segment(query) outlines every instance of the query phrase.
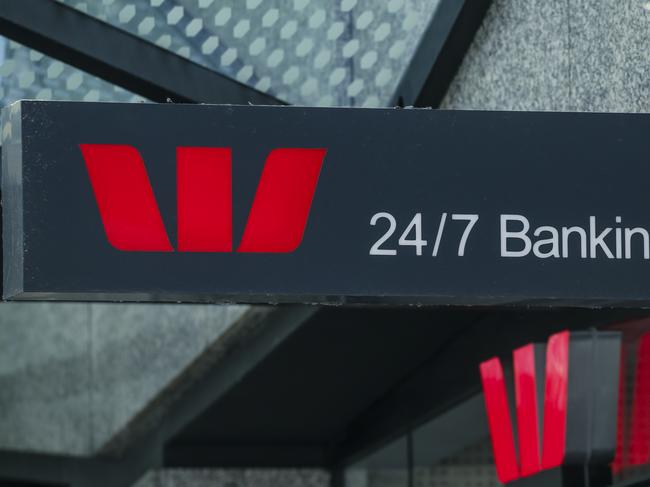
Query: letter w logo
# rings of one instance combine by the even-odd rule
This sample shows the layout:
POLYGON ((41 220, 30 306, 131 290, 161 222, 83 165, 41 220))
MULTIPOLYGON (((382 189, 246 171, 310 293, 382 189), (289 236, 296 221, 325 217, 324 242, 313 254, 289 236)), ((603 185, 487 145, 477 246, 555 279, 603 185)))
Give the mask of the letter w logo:
MULTIPOLYGON (((173 250, 157 205, 142 157, 134 147, 126 145, 82 144, 80 146, 109 243, 118 250, 168 252, 173 250)), ((326 149, 282 148, 271 151, 266 161, 245 228, 242 240, 237 248, 237 252, 287 253, 296 250, 301 243, 326 149)), ((231 148, 193 147, 177 147, 177 248, 183 252, 231 252, 233 248, 232 237, 232 162, 231 148)))
POLYGON ((515 350, 513 355, 514 369, 515 403, 518 435, 519 457, 518 461, 503 369, 499 358, 494 358, 482 363, 480 369, 498 479, 504 483, 560 466, 563 462, 565 453, 569 351, 569 331, 564 331, 550 337, 546 349, 545 373, 541 362, 543 355, 543 346, 531 344, 515 350), (538 387, 541 373, 545 375, 543 395, 543 423, 540 423, 538 387))

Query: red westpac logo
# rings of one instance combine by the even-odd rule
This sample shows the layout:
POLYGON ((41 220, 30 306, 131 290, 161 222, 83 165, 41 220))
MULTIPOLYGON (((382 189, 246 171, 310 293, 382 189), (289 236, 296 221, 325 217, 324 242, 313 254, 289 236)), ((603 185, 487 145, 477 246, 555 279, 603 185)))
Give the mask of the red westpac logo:
POLYGON ((489 428, 491 436, 497 475, 500 481, 504 483, 562 465, 565 456, 567 409, 567 393, 569 358, 569 331, 564 331, 550 337, 546 349, 546 358, 543 397, 543 421, 540 422, 540 413, 538 409, 538 378, 536 372, 536 347, 532 344, 516 349, 513 354, 513 366, 515 393, 516 423, 518 434, 518 456, 516 449, 503 369, 501 362, 497 357, 484 362, 480 366, 489 428))
MULTIPOLYGON (((135 147, 127 145, 95 144, 80 144, 81 149, 108 241, 116 249, 126 251, 174 252, 167 233, 141 156, 135 147)), ((326 150, 318 148, 279 148, 271 151, 267 158, 237 252, 289 253, 295 250, 301 243, 326 150)), ((231 149, 222 147, 178 147, 176 152, 177 162, 177 250, 183 252, 231 252, 233 248, 232 227, 232 162, 231 149)))

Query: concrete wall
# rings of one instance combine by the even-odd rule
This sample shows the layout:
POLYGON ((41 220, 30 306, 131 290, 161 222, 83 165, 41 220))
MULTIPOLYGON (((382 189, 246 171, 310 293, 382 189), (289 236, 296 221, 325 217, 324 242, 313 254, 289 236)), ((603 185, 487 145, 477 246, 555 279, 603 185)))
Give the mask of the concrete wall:
POLYGON ((623 112, 650 112, 650 3, 646 0, 495 0, 443 103, 443 108, 456 109, 591 111, 623 112))
POLYGON ((133 419, 155 401, 183 376, 198 357, 214 348, 225 335, 239 324, 249 307, 243 306, 37 303, 1 303, 0 308, 0 412, 0 449, 74 455, 91 455, 124 435, 133 419))

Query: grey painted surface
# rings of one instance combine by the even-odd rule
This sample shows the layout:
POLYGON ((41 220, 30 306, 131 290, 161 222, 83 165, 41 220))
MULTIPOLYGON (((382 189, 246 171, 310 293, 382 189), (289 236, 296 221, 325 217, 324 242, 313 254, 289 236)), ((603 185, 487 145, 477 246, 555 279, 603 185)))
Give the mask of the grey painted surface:
POLYGON ((248 310, 246 306, 33 303, 1 303, 0 308, 0 341, 3 345, 0 364, 0 449, 79 455, 90 455, 104 448, 127 429, 136 417, 159 400, 166 392, 179 386, 178 382, 204 352, 215 353, 214 346, 248 310))
POLYGON ((648 46, 650 27, 650 11, 646 0, 495 0, 443 103, 442 108, 505 110, 559 110, 645 112, 650 111, 650 50, 648 46))
POLYGON ((133 486, 136 487, 280 487, 330 487, 330 475, 326 471, 314 469, 296 470, 289 469, 275 470, 271 469, 229 470, 203 470, 165 469, 149 473, 133 486))

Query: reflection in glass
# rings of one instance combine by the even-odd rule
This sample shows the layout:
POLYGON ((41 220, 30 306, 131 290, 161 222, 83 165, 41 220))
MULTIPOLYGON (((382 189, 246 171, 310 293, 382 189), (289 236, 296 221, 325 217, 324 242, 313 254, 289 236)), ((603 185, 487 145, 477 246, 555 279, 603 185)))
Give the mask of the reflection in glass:
POLYGON ((344 474, 345 482, 345 487, 408 487, 408 475, 407 438, 403 437, 360 461, 350 466, 346 469, 344 474))
POLYGON ((612 468, 615 481, 619 482, 642 478, 647 478, 650 473, 650 319, 645 318, 612 326, 611 329, 621 331, 623 335, 623 339, 621 359, 621 382, 620 387, 616 452, 612 468))
POLYGON ((414 487, 463 487, 467 486, 480 487, 501 487, 496 475, 489 438, 485 438, 477 443, 466 448, 429 466, 415 465, 413 473, 414 487))
POLYGON ((470 485, 477 487, 495 487, 500 485, 497 479, 487 425, 483 395, 477 394, 415 429, 412 434, 413 448, 413 487, 462 487, 470 485))

